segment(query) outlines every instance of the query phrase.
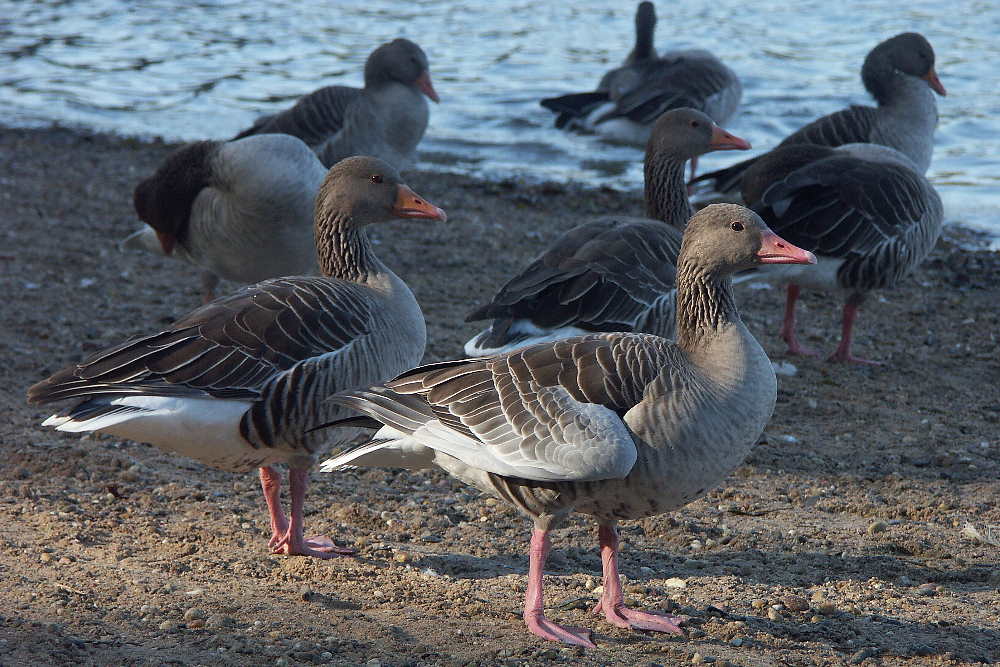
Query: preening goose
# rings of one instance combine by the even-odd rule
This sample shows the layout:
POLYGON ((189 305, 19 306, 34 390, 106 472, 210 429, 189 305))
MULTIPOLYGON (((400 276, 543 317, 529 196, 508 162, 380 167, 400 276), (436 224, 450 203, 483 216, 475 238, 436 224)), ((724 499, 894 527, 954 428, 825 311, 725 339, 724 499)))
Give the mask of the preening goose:
POLYGON ((652 44, 656 18, 652 2, 641 2, 636 11, 636 44, 623 65, 604 74, 595 91, 561 96, 542 100, 541 104, 557 114, 556 127, 597 133, 612 139, 642 146, 648 139, 652 124, 664 111, 685 107, 699 109, 720 124, 726 123, 737 109, 742 93, 741 83, 734 73, 706 50, 685 50, 671 51, 658 56, 652 44))
POLYGON ((490 325, 465 344, 465 353, 472 356, 505 352, 527 344, 598 331, 634 331, 673 337, 675 268, 683 228, 692 213, 684 185, 684 165, 687 160, 713 150, 749 149, 751 144, 722 130, 701 112, 690 109, 668 111, 656 122, 647 146, 645 162, 645 197, 647 218, 605 216, 574 227, 555 240, 546 251, 500 289, 490 302, 471 313, 466 321, 492 319, 490 325))
POLYGON ((445 362, 414 369, 381 386, 342 393, 331 400, 358 410, 384 425, 370 441, 322 464, 325 471, 343 466, 438 467, 466 483, 513 504, 533 519, 524 619, 530 631, 544 638, 593 648, 588 630, 561 627, 543 615, 542 573, 550 545, 549 532, 574 510, 598 520, 605 589, 595 610, 616 626, 679 633, 678 619, 631 609, 624 605, 617 568, 617 520, 643 518, 677 509, 716 486, 743 460, 771 416, 776 397, 776 379, 768 357, 741 321, 731 292, 730 274, 763 263, 815 263, 814 256, 779 239, 754 213, 737 205, 725 204, 706 207, 691 219, 685 232, 677 269, 677 343, 647 334, 618 333, 583 336, 535 345, 495 357, 445 362))
POLYGON ((265 133, 284 133, 298 137, 314 150, 324 165, 329 166, 351 155, 369 155, 385 160, 398 169, 409 168, 416 160, 416 149, 427 127, 429 111, 425 96, 436 102, 440 100, 432 85, 427 57, 421 48, 410 40, 398 38, 380 46, 371 53, 364 67, 364 87, 332 86, 323 87, 303 97, 291 108, 275 115, 260 118, 249 128, 238 134, 236 138, 265 133))
MULTIPOLYGON (((880 43, 869 52, 860 71, 864 87, 876 99, 877 107, 854 105, 813 121, 784 139, 778 147, 799 144, 814 144, 834 147, 852 143, 873 143, 891 147, 907 156, 921 173, 925 173, 930 164, 933 150, 933 135, 939 118, 933 92, 945 96, 946 91, 935 71, 935 54, 928 40, 918 33, 902 33, 880 43)), ((711 189, 719 193, 740 191, 743 174, 760 156, 692 179, 692 183, 711 182, 711 189)))
POLYGON ((302 509, 310 467, 328 445, 342 446, 359 432, 312 432, 313 427, 352 413, 325 400, 335 392, 381 382, 420 362, 425 347, 425 326, 421 310, 407 286, 376 257, 363 229, 366 225, 401 218, 446 220, 444 212, 423 200, 405 186, 392 166, 371 157, 353 157, 334 166, 326 177, 317 200, 315 232, 322 277, 285 277, 262 282, 198 308, 159 333, 130 340, 64 369, 28 390, 29 403, 46 403, 75 398, 83 401, 44 420, 43 425, 70 432, 96 431, 151 444, 225 470, 246 471, 258 467, 272 526, 270 545, 274 552, 327 558, 351 551, 335 547, 328 538, 303 539, 302 509), (280 479, 272 464, 288 464, 291 490, 291 517, 287 521, 279 501, 280 479))
POLYGON ((313 224, 315 197, 327 171, 303 142, 288 135, 261 135, 230 142, 204 141, 189 144, 172 153, 153 175, 134 188, 134 205, 139 217, 147 225, 123 240, 123 247, 139 248, 180 259, 202 268, 203 298, 206 303, 212 300, 220 277, 246 284, 280 276, 312 274, 317 270, 313 224))
POLYGON ((894 287, 928 256, 940 234, 943 216, 942 202, 931 184, 905 154, 878 144, 848 144, 837 148, 800 144, 776 149, 765 155, 749 168, 743 180, 743 198, 775 231, 792 242, 817 254, 820 266, 808 271, 798 271, 790 267, 761 267, 758 271, 788 284, 786 311, 781 333, 791 354, 813 354, 799 344, 795 332, 795 304, 801 287, 846 292, 841 341, 830 361, 875 363, 852 355, 853 325, 859 308, 869 290, 894 287))

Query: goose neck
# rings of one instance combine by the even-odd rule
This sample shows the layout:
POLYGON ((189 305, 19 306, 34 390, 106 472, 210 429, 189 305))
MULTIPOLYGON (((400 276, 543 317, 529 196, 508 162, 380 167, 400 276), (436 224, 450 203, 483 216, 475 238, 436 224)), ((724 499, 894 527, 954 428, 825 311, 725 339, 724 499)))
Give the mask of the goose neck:
POLYGON ((682 230, 693 213, 688 199, 684 177, 684 167, 686 160, 663 154, 647 154, 644 169, 644 193, 647 217, 660 220, 682 230))
POLYGON ((730 278, 726 276, 719 276, 700 267, 693 261, 682 260, 678 265, 677 276, 676 321, 676 337, 678 346, 693 355, 703 348, 714 338, 740 320, 732 291, 730 278))
POLYGON ((351 282, 365 283, 372 274, 378 272, 380 264, 364 229, 348 215, 317 219, 315 234, 319 265, 323 275, 351 282))

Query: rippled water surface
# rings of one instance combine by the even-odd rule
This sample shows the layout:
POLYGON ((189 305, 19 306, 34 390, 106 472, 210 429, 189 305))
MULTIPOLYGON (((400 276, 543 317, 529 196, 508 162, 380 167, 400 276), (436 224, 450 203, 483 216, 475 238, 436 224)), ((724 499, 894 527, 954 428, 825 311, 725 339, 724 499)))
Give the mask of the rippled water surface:
MULTIPOLYGON (((605 69, 618 64, 632 45, 634 2, 584 0, 569 2, 446 0, 331 2, 256 0, 183 2, 106 0, 0 1, 0 123, 36 126, 54 121, 126 134, 174 139, 228 138, 262 113, 284 108, 305 92, 333 83, 361 85, 363 61, 376 44, 401 35, 418 42, 428 54, 441 104, 433 107, 430 126, 421 148, 424 166, 467 171, 488 178, 566 179, 638 189, 641 185, 641 150, 554 130, 551 114, 537 104, 544 96, 591 89, 605 69)), ((938 72, 950 95, 938 101, 941 118, 930 175, 944 198, 948 219, 990 232, 1000 240, 1000 95, 997 68, 1000 58, 1000 5, 993 1, 829 2, 746 2, 734 0, 658 3, 657 47, 662 49, 698 46, 712 50, 743 78, 745 90, 742 109, 727 127, 763 150, 811 119, 853 103, 868 103, 858 73, 865 54, 877 42, 905 29, 924 32, 938 53, 938 72)), ((732 152, 706 156, 701 163, 708 169, 734 161, 732 152)))

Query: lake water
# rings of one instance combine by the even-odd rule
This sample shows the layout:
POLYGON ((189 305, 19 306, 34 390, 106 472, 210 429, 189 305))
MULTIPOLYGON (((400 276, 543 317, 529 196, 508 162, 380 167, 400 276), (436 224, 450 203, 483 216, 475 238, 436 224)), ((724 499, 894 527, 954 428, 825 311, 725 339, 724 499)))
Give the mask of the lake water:
MULTIPOLYGON (((288 107, 299 95, 330 83, 361 85, 363 62, 376 44, 405 35, 425 48, 441 103, 433 106, 430 125, 421 147, 422 167, 466 171, 480 177, 567 180, 641 190, 641 150, 554 130, 551 113, 537 105, 542 97, 591 89, 604 71, 620 62, 632 45, 635 2, 580 0, 569 2, 450 0, 330 2, 266 0, 164 1, 98 0, 0 1, 0 123, 24 126, 55 122, 137 136, 187 140, 230 137, 260 114, 288 107)), ((1000 76, 1000 5, 993 0, 914 0, 908 3, 816 0, 746 3, 741 0, 658 2, 657 46, 660 50, 699 46, 713 51, 742 77, 745 91, 741 110, 726 127, 764 150, 808 121, 852 103, 869 103, 858 73, 866 52, 880 40, 908 29, 925 33, 937 52, 937 70, 949 94, 940 100, 935 156, 929 174, 944 198, 947 219, 989 232, 1000 248, 1000 76)), ((739 156, 724 153, 703 157, 703 169, 726 165, 739 156)))

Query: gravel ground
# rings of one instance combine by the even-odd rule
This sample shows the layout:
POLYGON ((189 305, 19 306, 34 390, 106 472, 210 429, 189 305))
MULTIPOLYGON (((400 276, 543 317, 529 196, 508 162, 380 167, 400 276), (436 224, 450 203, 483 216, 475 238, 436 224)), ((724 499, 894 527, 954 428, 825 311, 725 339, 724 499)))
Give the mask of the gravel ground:
MULTIPOLYGON (((924 268, 901 288, 873 296, 860 317, 856 352, 888 363, 873 369, 786 358, 777 335, 784 298, 779 290, 739 289, 744 317, 774 360, 794 363, 796 373, 779 377, 779 399, 766 439, 722 487, 674 514, 624 524, 622 563, 627 595, 635 604, 689 616, 685 638, 617 630, 589 614, 601 572, 594 525, 580 516, 557 534, 545 579, 551 619, 594 628, 599 649, 586 651, 549 644, 525 632, 519 616, 526 581, 528 520, 438 473, 379 471, 313 476, 306 526, 357 548, 359 556, 328 561, 272 556, 266 550, 267 521, 255 476, 222 473, 137 443, 56 433, 37 427, 50 410, 25 405, 27 386, 92 351, 168 323, 199 303, 197 271, 172 260, 119 252, 115 242, 136 227, 130 191, 173 147, 56 129, 0 130, 2 327, 0 341, 0 664, 408 665, 519 664, 948 665, 1000 661, 1000 549, 988 540, 1000 541, 1000 365, 997 304, 1000 256, 942 241, 924 268)), ((449 213, 447 225, 396 223, 375 230, 381 256, 413 287, 429 321, 428 361, 455 357, 474 328, 462 316, 555 235, 591 213, 641 213, 635 194, 561 186, 482 182, 452 175, 413 173, 409 184, 449 213)), ((832 352, 839 334, 839 304, 826 295, 805 294, 801 314, 805 342, 832 352)))

